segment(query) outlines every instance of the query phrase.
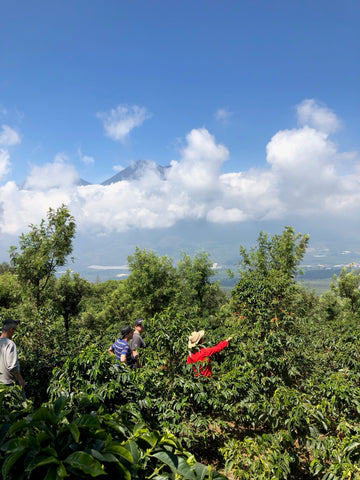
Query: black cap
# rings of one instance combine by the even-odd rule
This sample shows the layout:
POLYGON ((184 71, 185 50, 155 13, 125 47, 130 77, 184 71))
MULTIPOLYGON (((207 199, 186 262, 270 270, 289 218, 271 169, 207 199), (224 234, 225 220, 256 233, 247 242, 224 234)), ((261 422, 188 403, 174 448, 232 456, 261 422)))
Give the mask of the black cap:
POLYGON ((17 328, 19 324, 19 321, 15 320, 11 318, 7 318, 7 319, 2 320, 2 330, 5 331, 6 331, 11 328, 17 328))
POLYGON ((120 332, 121 334, 121 338, 123 338, 129 334, 129 333, 133 331, 133 328, 129 325, 122 327, 120 332))
POLYGON ((137 326, 141 325, 144 321, 145 320, 141 318, 137 318, 139 319, 136 319, 134 325, 137 326))
POLYGON ((12 324, 15 324, 17 326, 19 323, 20 322, 16 320, 11 318, 7 318, 2 321, 2 323, 4 326, 12 324))

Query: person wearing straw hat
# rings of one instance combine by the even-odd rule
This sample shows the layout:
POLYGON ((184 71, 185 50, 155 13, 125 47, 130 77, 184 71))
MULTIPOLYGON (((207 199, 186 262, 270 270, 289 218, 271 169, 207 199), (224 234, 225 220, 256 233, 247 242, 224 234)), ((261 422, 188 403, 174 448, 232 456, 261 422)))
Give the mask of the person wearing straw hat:
POLYGON ((187 364, 194 364, 193 366, 194 372, 196 377, 201 375, 205 377, 212 377, 212 371, 210 357, 226 348, 233 337, 228 337, 227 339, 220 342, 213 347, 206 348, 202 346, 204 340, 205 330, 201 330, 190 334, 188 343, 189 353, 187 360, 187 364), (201 362, 198 366, 195 364, 201 362))

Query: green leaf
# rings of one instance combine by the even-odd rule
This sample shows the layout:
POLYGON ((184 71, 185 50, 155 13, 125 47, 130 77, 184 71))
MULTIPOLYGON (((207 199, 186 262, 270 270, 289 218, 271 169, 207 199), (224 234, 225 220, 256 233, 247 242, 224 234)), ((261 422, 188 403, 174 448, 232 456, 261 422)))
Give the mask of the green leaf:
POLYGON ((351 452, 356 449, 360 446, 360 442, 353 442, 353 443, 347 446, 344 450, 344 451, 348 453, 351 452))
POLYGON ((139 453, 139 449, 137 445, 133 440, 129 440, 125 445, 125 448, 130 452, 133 459, 133 463, 137 464, 138 463, 140 454, 139 453))
POLYGON ((64 465, 61 461, 57 468, 56 472, 57 478, 57 479, 61 478, 60 479, 65 477, 69 475, 68 474, 64 465))
POLYGON ((31 425, 35 425, 40 422, 44 421, 49 423, 54 424, 56 423, 56 419, 53 411, 49 410, 48 408, 42 407, 37 410, 34 413, 29 424, 31 425))
POLYGON ((10 436, 17 432, 18 431, 23 429, 28 426, 28 423, 25 421, 27 420, 21 420, 13 424, 9 430, 8 435, 10 436))
POLYGON ((179 458, 181 458, 177 456, 171 452, 162 451, 160 452, 155 453, 152 455, 170 467, 172 471, 177 472, 177 471, 179 464, 179 458))
POLYGON ((9 472, 13 466, 17 461, 27 450, 25 447, 22 447, 6 458, 3 464, 2 469, 2 473, 4 478, 6 478, 9 472))
MULTIPOLYGON (((137 461, 135 462, 132 453, 126 448, 120 445, 116 444, 113 444, 106 447, 102 450, 102 453, 105 454, 107 453, 117 455, 123 458, 129 462, 131 463, 137 463, 137 461)), ((138 458, 138 453, 136 453, 136 454, 138 458)))
MULTIPOLYGON (((0 429, 0 445, 2 445, 2 444, 5 440, 9 430, 10 430, 11 426, 12 426, 11 423, 6 423, 2 425, 0 429)), ((1 399, 0 401, 1 403, 1 399)))
POLYGON ((35 457, 29 464, 26 468, 25 471, 27 472, 31 472, 36 468, 46 465, 53 464, 57 464, 60 462, 59 461, 56 457, 52 456, 46 456, 40 453, 40 454, 35 456, 35 457))
POLYGON ((80 432, 78 426, 73 423, 72 423, 68 425, 67 426, 73 437, 75 442, 78 443, 79 441, 80 436, 80 432))
POLYGON ((170 467, 173 472, 182 475, 185 479, 190 480, 197 480, 194 470, 189 466, 185 459, 172 453, 173 452, 161 451, 163 452, 158 452, 152 455, 154 457, 158 459, 170 467))
POLYGON ((85 414, 78 418, 71 422, 80 427, 89 427, 100 428, 100 424, 97 418, 93 415, 89 414, 85 414))
POLYGON ((202 480, 209 476, 209 472, 211 475, 211 468, 207 466, 197 462, 192 467, 196 474, 196 476, 198 480, 202 480))
POLYGON ((56 399, 53 409, 54 411, 54 413, 57 419, 61 418, 68 412, 63 411, 64 405, 66 404, 67 400, 67 398, 63 396, 62 396, 56 399))
POLYGON ((138 438, 140 438, 147 442, 151 447, 155 447, 158 443, 161 437, 160 437, 159 433, 158 433, 154 431, 152 432, 146 431, 140 435, 139 436, 138 438))
POLYGON ((178 473, 188 480, 197 480, 196 474, 195 473, 192 467, 190 467, 186 460, 184 458, 180 457, 179 458, 179 462, 178 473))
POLYGON ((94 449, 90 449, 90 454, 95 458, 101 462, 111 462, 118 463, 119 460, 111 453, 102 453, 97 450, 94 449))
POLYGON ((63 463, 59 461, 59 465, 52 465, 48 470, 45 475, 44 480, 61 480, 61 479, 69 476, 63 463))
POLYGON ((103 469, 100 463, 96 460, 90 455, 82 451, 78 451, 80 452, 75 452, 71 454, 66 458, 64 462, 70 465, 75 468, 80 470, 85 473, 94 477, 102 475, 106 475, 106 473, 103 469))
POLYGON ((57 475, 57 467, 56 465, 52 465, 47 471, 45 476, 44 479, 45 480, 58 480, 59 477, 57 475))
POLYGON ((170 473, 168 474, 157 475, 150 478, 153 480, 167 480, 171 479, 172 480, 173 478, 173 473, 170 473))

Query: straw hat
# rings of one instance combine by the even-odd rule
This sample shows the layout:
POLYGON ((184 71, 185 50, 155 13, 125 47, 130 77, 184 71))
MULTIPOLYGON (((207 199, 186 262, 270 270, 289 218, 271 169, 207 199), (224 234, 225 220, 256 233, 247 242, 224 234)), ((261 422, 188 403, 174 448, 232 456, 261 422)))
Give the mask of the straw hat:
POLYGON ((203 337, 204 337, 205 331, 206 330, 201 330, 197 332, 192 332, 190 336, 189 335, 188 348, 190 349, 198 344, 203 337))

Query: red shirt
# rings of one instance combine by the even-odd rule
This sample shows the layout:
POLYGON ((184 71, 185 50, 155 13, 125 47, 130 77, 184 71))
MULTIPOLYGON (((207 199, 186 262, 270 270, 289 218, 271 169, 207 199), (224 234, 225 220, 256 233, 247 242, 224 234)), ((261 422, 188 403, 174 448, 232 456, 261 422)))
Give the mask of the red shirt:
POLYGON ((199 369, 194 365, 193 370, 194 368, 195 376, 199 376, 201 372, 201 374, 206 377, 212 377, 212 372, 210 358, 212 355, 221 351, 229 345, 226 339, 217 344, 216 346, 208 348, 201 347, 199 351, 190 354, 187 359, 187 364, 190 364, 198 362, 208 362, 202 366, 200 365, 199 369))

